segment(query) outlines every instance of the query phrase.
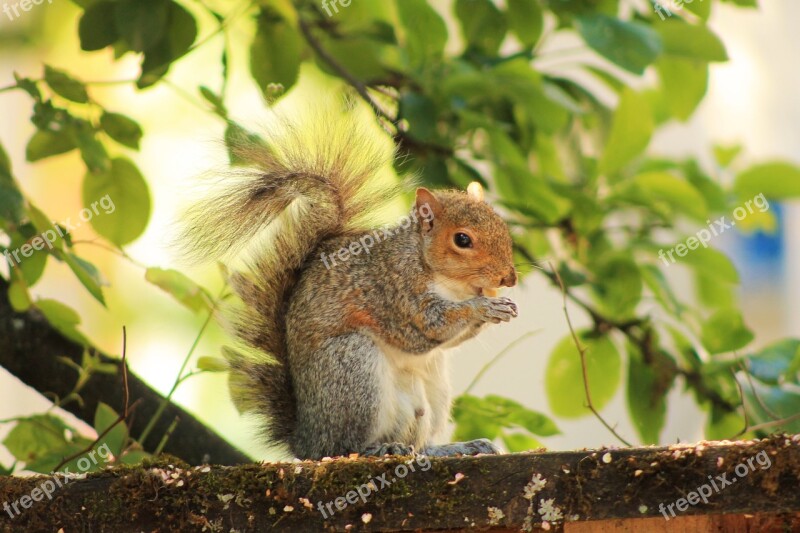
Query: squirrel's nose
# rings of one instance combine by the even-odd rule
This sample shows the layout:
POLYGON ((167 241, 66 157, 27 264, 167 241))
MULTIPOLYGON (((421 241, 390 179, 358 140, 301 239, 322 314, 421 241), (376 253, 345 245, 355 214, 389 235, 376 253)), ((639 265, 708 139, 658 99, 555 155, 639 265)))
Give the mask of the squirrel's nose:
POLYGON ((500 280, 500 285, 508 287, 512 287, 515 286, 517 279, 516 273, 513 267, 510 271, 505 277, 500 280))

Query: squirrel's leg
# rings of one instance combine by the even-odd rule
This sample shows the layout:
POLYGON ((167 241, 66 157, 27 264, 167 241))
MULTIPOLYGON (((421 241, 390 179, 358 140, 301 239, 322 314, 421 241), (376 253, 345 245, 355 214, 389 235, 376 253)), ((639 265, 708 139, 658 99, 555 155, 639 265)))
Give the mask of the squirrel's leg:
POLYGON ((295 354, 291 367, 297 405, 297 423, 289 444, 293 452, 299 458, 316 458, 345 455, 356 452, 367 455, 410 454, 413 448, 402 443, 392 442, 383 443, 379 439, 386 438, 385 429, 404 425, 402 420, 390 421, 384 420, 387 414, 382 407, 390 391, 385 390, 387 375, 385 357, 369 336, 354 333, 329 339, 316 352, 309 354, 295 354))

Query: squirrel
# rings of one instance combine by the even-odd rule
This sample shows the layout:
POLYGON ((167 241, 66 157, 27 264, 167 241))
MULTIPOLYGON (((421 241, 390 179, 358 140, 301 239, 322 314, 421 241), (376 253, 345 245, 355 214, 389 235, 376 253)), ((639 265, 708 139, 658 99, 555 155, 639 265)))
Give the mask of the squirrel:
POLYGON ((486 324, 506 322, 519 314, 512 299, 497 296, 498 288, 515 286, 516 280, 509 227, 483 198, 483 190, 476 181, 466 191, 417 189, 413 207, 402 223, 375 231, 369 216, 403 193, 403 184, 386 186, 376 175, 396 157, 351 109, 340 117, 318 112, 309 119, 282 118, 263 141, 241 137, 230 147, 233 156, 247 164, 216 178, 204 199, 188 208, 180 240, 188 257, 211 259, 232 255, 245 256, 245 266, 235 271, 228 280, 241 302, 231 321, 240 346, 222 348, 229 367, 230 393, 238 411, 256 414, 267 442, 279 445, 299 459, 315 459, 353 454, 372 455, 420 453, 435 456, 500 452, 488 439, 442 445, 452 405, 446 350, 476 335, 486 324))

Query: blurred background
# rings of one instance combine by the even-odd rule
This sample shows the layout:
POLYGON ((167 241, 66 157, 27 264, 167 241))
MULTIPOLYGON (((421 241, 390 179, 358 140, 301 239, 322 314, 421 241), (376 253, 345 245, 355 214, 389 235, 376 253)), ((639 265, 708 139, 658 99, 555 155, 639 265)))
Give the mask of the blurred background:
MULTIPOLYGON (((135 159, 152 188, 153 214, 145 235, 125 249, 132 258, 145 265, 178 268, 216 293, 219 281, 215 266, 190 270, 177 263, 169 241, 176 212, 194 177, 225 162, 224 123, 198 110, 199 98, 187 90, 201 83, 214 84, 220 80, 197 80, 203 65, 218 59, 222 43, 212 42, 173 67, 168 82, 141 92, 113 81, 136 79, 139 66, 134 57, 112 63, 110 53, 81 54, 75 29, 77 8, 67 0, 55 0, 34 7, 13 20, 0 12, 0 88, 13 83, 13 73, 39 78, 43 62, 111 83, 93 86, 92 97, 137 119, 148 133, 135 159)), ((650 153, 707 157, 710 143, 744 144, 748 159, 782 158, 800 165, 800 69, 795 68, 800 4, 794 0, 765 0, 757 12, 716 3, 709 24, 727 46, 730 62, 711 65, 709 94, 689 124, 673 123, 650 142, 650 153)), ((112 354, 120 354, 122 325, 128 328, 128 353, 130 368, 164 393, 170 389, 184 357, 204 318, 190 313, 152 285, 134 281, 143 277, 141 267, 89 243, 78 248, 81 255, 99 267, 108 280, 105 309, 72 279, 66 266, 53 262, 34 292, 72 305, 83 318, 82 330, 100 349, 112 354)), ((520 319, 491 329, 453 353, 454 390, 462 392, 486 363, 514 340, 533 330, 536 334, 511 350, 481 378, 473 390, 477 396, 497 392, 547 414, 548 407, 544 392, 544 368, 551 349, 568 332, 559 292, 536 273, 508 294, 520 304, 520 319)), ((728 233, 713 243, 731 254, 742 276, 741 301, 746 321, 755 333, 758 347, 788 336, 800 336, 800 205, 788 204, 771 206, 781 222, 775 235, 728 233)), ((0 136, 26 195, 57 220, 75 219, 82 206, 79 189, 84 169, 77 152, 31 165, 24 160, 25 144, 33 132, 28 96, 18 92, 0 93, 0 136)), ((269 455, 255 440, 248 421, 237 414, 229 400, 224 375, 205 373, 182 384, 174 399, 238 446, 261 459, 269 455)), ((557 420, 563 434, 541 440, 547 447, 559 449, 616 444, 611 435, 592 416, 576 420, 557 420)), ((675 391, 662 441, 688 441, 701 439, 704 419, 695 404, 675 391)), ((261 95, 251 78, 234 74, 226 103, 232 117, 256 129, 264 113, 261 95)), ((0 419, 43 411, 50 403, 0 369, 0 419)), ((303 66, 300 81, 282 105, 301 106, 339 83, 310 66, 303 66)), ((624 390, 602 412, 621 434, 635 435, 625 408, 624 390)), ((215 326, 203 339, 196 355, 216 355, 226 336, 215 326)), ((542 62, 538 67, 545 72, 570 74, 572 57, 567 53, 542 62)), ((574 47, 568 36, 548 43, 552 51, 574 47)), ((246 57, 232 56, 233 73, 246 73, 246 57)), ((94 238, 87 226, 74 231, 73 241, 94 238)), ((679 268, 669 272, 682 287, 691 282, 679 268)), ((443 1, 439 12, 451 26, 454 20, 443 1)), ((11 463, 10 457, 0 450, 0 463, 11 463)), ((0 425, 0 440, 9 428, 0 425)), ((581 313, 572 313, 581 326, 581 313)))

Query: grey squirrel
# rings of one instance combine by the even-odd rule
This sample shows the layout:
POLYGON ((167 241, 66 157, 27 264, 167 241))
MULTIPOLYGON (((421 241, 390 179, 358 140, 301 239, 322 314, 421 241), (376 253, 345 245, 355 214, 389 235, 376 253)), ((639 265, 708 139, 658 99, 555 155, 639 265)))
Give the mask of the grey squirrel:
POLYGON ((441 445, 450 413, 451 397, 446 350, 476 335, 486 324, 507 321, 517 316, 517 306, 510 299, 496 296, 497 288, 517 284, 508 226, 484 200, 479 183, 469 186, 468 192, 416 189, 416 201, 405 223, 375 232, 369 216, 401 193, 402 186, 385 185, 375 176, 395 156, 351 109, 342 116, 314 112, 301 119, 282 118, 263 142, 241 137, 232 149, 234 156, 248 165, 217 178, 203 200, 188 210, 181 240, 189 257, 210 259, 239 254, 247 264, 229 279, 242 304, 232 320, 239 347, 223 349, 229 365, 231 395, 239 411, 257 414, 267 442, 283 444, 296 458, 311 459, 355 453, 370 455, 422 453, 432 455, 498 453, 488 439, 441 445))

